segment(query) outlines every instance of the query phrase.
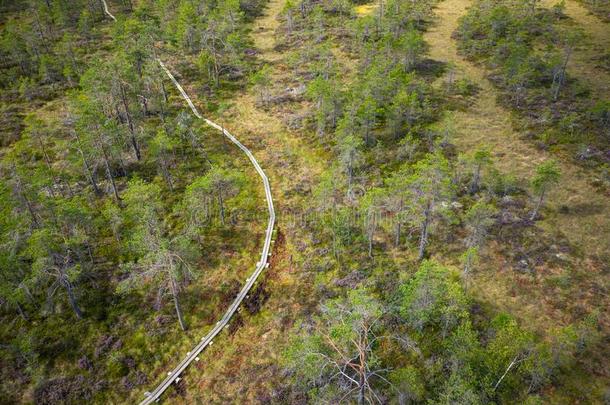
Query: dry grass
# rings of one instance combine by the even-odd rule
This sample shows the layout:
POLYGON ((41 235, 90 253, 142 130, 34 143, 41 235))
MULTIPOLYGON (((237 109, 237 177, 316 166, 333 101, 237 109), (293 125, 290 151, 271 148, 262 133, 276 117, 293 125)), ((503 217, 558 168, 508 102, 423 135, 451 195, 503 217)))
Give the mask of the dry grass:
MULTIPOLYGON (((281 117, 287 108, 293 109, 295 105, 278 105, 264 109, 258 104, 255 89, 249 89, 233 97, 224 120, 228 129, 245 145, 251 150, 269 177, 275 206, 278 215, 277 226, 287 235, 284 246, 274 246, 271 268, 263 274, 262 278, 270 295, 259 313, 252 315, 242 314, 243 322, 237 319, 231 322, 239 326, 232 334, 225 331, 212 348, 207 349, 201 362, 196 364, 185 377, 184 388, 188 391, 183 399, 173 399, 178 402, 235 403, 252 403, 265 402, 259 397, 272 391, 270 384, 280 378, 275 370, 281 353, 277 350, 288 337, 284 330, 308 303, 310 285, 300 285, 297 274, 293 269, 293 258, 299 258, 297 245, 307 238, 296 226, 289 224, 283 216, 287 210, 308 208, 303 199, 310 197, 301 190, 310 190, 328 165, 329 158, 326 152, 309 140, 299 137, 299 133, 286 129, 281 117)), ((270 0, 263 16, 253 22, 252 37, 260 61, 272 67, 273 92, 278 92, 292 85, 289 77, 290 70, 283 60, 285 54, 277 52, 275 35, 280 25, 278 17, 286 0, 270 0)), ((197 98, 193 88, 190 93, 193 100, 197 98)), ((209 283, 222 283, 221 279, 209 283)))
MULTIPOLYGON (((537 164, 554 156, 537 148, 530 142, 524 139, 525 134, 516 133, 511 124, 511 112, 505 109, 496 102, 497 92, 485 78, 486 73, 482 68, 471 63, 458 55, 456 45, 451 36, 457 27, 459 17, 464 14, 471 1, 465 0, 448 0, 440 3, 436 11, 438 20, 425 36, 426 41, 431 45, 430 56, 437 60, 453 64, 456 68, 458 76, 468 77, 481 87, 481 91, 477 94, 475 103, 465 111, 457 111, 453 117, 456 134, 454 141, 460 150, 467 151, 481 144, 488 144, 495 154, 497 167, 506 172, 511 172, 524 179, 530 178, 537 164)), ((564 232, 572 244, 579 247, 585 254, 602 256, 610 250, 610 218, 608 214, 610 207, 608 196, 601 193, 589 183, 592 179, 589 173, 565 159, 560 162, 563 177, 561 187, 557 187, 549 196, 547 215, 542 225, 552 230, 564 232)))
MULTIPOLYGON (((600 67, 597 59, 601 56, 610 52, 610 25, 589 12, 583 5, 573 0, 566 0, 564 11, 568 18, 562 21, 561 26, 569 31, 580 30, 585 34, 583 41, 577 46, 568 65, 568 73, 572 76, 584 81, 591 90, 591 96, 596 100, 607 100, 610 96, 610 72, 600 67)), ((541 4, 545 7, 551 7, 559 2, 555 0, 543 0, 541 4)))
MULTIPOLYGON (((292 256, 298 257, 298 247, 304 235, 296 227, 287 230, 285 248, 273 250, 277 260, 264 277, 269 281, 268 289, 271 294, 261 312, 246 319, 233 335, 226 334, 204 354, 206 359, 196 365, 187 376, 190 402, 223 403, 246 403, 265 402, 263 395, 271 391, 270 380, 278 381, 278 348, 288 337, 284 328, 309 305, 306 290, 312 286, 299 284, 298 275, 292 271, 292 256)), ((495 103, 496 91, 485 79, 485 71, 459 57, 451 36, 470 1, 462 0, 447 0, 440 3, 437 12, 439 20, 425 36, 431 46, 430 57, 455 64, 460 76, 466 76, 482 87, 474 105, 465 111, 457 111, 452 119, 457 132, 455 142, 463 152, 483 143, 490 145, 495 153, 499 169, 526 178, 530 177, 536 164, 552 156, 535 148, 512 129, 510 112, 495 103)), ((227 126, 255 155, 270 178, 274 201, 278 212, 295 208, 307 208, 307 197, 295 192, 297 188, 311 188, 329 165, 330 156, 317 145, 285 128, 281 118, 283 106, 275 106, 271 110, 259 108, 253 91, 246 91, 233 98, 227 126)), ((583 247, 587 255, 608 252, 608 201, 589 185, 586 172, 576 166, 563 162, 564 186, 551 195, 545 220, 540 224, 554 234, 563 230, 573 244, 583 247), (570 214, 559 214, 559 208, 564 205, 570 209, 570 214), (599 207, 591 211, 585 207, 599 207)), ((572 321, 555 304, 559 290, 553 298, 544 294, 555 291, 544 287, 544 277, 533 278, 509 271, 499 272, 494 268, 477 276, 472 285, 473 292, 496 310, 512 313, 537 330, 546 331, 552 325, 572 321)), ((252 36, 261 60, 273 67, 272 81, 278 90, 291 85, 288 69, 283 60, 284 55, 275 50, 275 34, 279 26, 278 18, 285 0, 271 0, 263 16, 253 24, 252 36)), ((374 13, 375 3, 355 7, 359 16, 374 13)), ((342 65, 350 58, 339 50, 335 50, 342 65)), ((280 217, 277 225, 284 230, 290 226, 280 217)), ((547 273, 561 273, 562 269, 547 269, 547 273)))
MULTIPOLYGON (((535 276, 520 274, 502 265, 503 257, 488 258, 483 262, 484 269, 473 279, 472 292, 495 310, 513 314, 529 327, 542 333, 548 333, 553 326, 575 321, 576 312, 586 313, 596 308, 602 309, 601 320, 602 329, 607 332, 609 328, 608 316, 602 310, 608 307, 608 299, 601 291, 608 285, 603 262, 610 249, 610 199, 591 185, 591 175, 567 159, 560 159, 562 183, 550 194, 544 220, 538 222, 548 235, 563 235, 575 247, 576 257, 571 257, 570 265, 538 269, 535 276), (566 280, 567 286, 559 289, 552 280, 566 280)), ((446 0, 439 3, 436 12, 437 19, 424 37, 430 46, 430 58, 452 64, 455 68, 457 77, 467 77, 481 87, 472 106, 463 111, 456 111, 452 118, 456 133, 454 141, 460 151, 466 152, 481 144, 489 145, 495 156, 497 167, 504 172, 512 173, 523 179, 531 178, 536 164, 555 156, 537 148, 511 125, 511 113, 496 102, 497 92, 486 79, 486 70, 467 61, 458 54, 455 42, 451 37, 458 25, 458 20, 473 2, 469 0, 446 0)), ((587 14, 583 7, 572 1, 567 1, 566 13, 573 19, 567 23, 583 25, 590 41, 579 47, 570 66, 570 73, 584 80, 595 89, 593 94, 607 98, 610 81, 605 73, 592 64, 590 59, 608 46, 609 31, 606 24, 587 14)), ((586 383, 598 394, 603 390, 603 380, 592 378, 586 383)), ((599 370, 600 375, 607 375, 607 371, 599 370)), ((602 357, 606 351, 602 350, 598 355, 602 357)), ((589 368, 600 367, 591 364, 589 368)))
POLYGON ((274 47, 276 43, 275 38, 276 31, 280 24, 278 18, 285 4, 285 0, 270 0, 262 17, 257 18, 253 25, 253 33, 252 37, 256 48, 262 55, 262 59, 269 62, 275 61, 281 58, 281 54, 275 51, 274 47))

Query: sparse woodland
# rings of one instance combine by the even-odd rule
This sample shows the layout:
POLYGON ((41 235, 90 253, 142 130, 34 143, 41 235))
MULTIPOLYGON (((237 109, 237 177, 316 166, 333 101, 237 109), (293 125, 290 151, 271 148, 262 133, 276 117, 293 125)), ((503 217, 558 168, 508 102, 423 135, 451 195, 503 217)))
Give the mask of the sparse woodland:
POLYGON ((116 22, 108 17, 100 0, 3 0, 0 9, 0 403, 131 403, 140 401, 222 315, 256 265, 267 222, 262 184, 241 151, 194 117, 157 62, 162 58, 204 115, 230 129, 254 153, 268 175, 278 216, 271 262, 230 325, 163 397, 165 403, 380 404, 604 403, 610 400, 608 268, 610 243, 610 95, 602 84, 608 76, 608 53, 570 13, 576 6, 610 35, 608 1, 464 0, 226 0, 108 0, 116 22), (495 100, 493 117, 508 122, 512 131, 498 141, 494 126, 473 129, 479 100, 495 100), (442 5, 461 13, 444 45, 428 35, 445 23, 442 5), (455 46, 456 60, 433 59, 435 47, 455 46))

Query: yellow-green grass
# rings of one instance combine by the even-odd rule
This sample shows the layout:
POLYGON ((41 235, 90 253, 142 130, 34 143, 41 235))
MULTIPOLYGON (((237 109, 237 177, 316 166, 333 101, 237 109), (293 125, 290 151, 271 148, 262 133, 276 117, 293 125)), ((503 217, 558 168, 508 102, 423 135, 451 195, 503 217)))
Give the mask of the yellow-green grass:
POLYGON ((355 5, 355 10, 357 14, 357 15, 362 16, 372 15, 377 8, 378 7, 378 3, 374 3, 364 4, 356 6, 355 5))
MULTIPOLYGON (((580 3, 574 0, 566 0, 564 13, 569 18, 560 20, 560 27, 568 32, 577 30, 583 33, 584 37, 576 46, 568 64, 568 74, 584 82, 589 87, 593 100, 610 100, 610 72, 600 67, 600 58, 610 52, 610 23, 605 22, 591 13, 580 3)), ((542 5, 547 8, 559 3, 555 0, 543 0, 542 5)))
MULTIPOLYGON (((543 220, 537 223, 547 234, 566 237, 574 248, 570 265, 539 268, 535 276, 517 273, 509 266, 502 266, 504 258, 496 256, 494 243, 488 248, 479 273, 474 276, 471 289, 473 293, 496 311, 505 311, 514 315, 527 327, 544 334, 549 333, 553 327, 578 320, 569 315, 576 306, 588 312, 601 308, 601 326, 605 335, 610 329, 608 317, 603 308, 607 308, 609 303, 607 297, 598 293, 609 282, 603 272, 603 261, 610 250, 610 200, 608 196, 592 185, 593 175, 571 163, 569 158, 551 154, 534 146, 525 136, 514 129, 512 113, 496 103, 497 92, 486 79, 487 70, 468 61, 458 54, 455 40, 451 38, 458 25, 458 20, 473 2, 469 0, 444 0, 436 8, 436 20, 425 35, 425 39, 430 46, 430 58, 453 65, 457 78, 465 77, 475 82, 480 88, 471 107, 454 113, 450 117, 456 132, 453 141, 461 152, 467 153, 480 145, 489 146, 501 171, 514 174, 526 185, 537 164, 551 158, 558 159, 562 174, 561 184, 549 194, 543 220), (572 283, 566 288, 557 288, 552 284, 563 279, 572 283)), ((607 81, 601 73, 583 63, 591 55, 579 49, 569 72, 576 76, 582 75, 600 96, 607 96, 607 81)), ((592 38, 605 38, 609 34, 601 22, 589 21, 592 17, 585 17, 572 1, 567 1, 567 13, 577 21, 585 21, 592 38)), ((603 387, 601 379, 589 378, 587 382, 593 396, 599 396, 603 387)), ((599 356, 608 351, 600 349, 599 356)), ((561 398, 561 393, 550 398, 561 398)))

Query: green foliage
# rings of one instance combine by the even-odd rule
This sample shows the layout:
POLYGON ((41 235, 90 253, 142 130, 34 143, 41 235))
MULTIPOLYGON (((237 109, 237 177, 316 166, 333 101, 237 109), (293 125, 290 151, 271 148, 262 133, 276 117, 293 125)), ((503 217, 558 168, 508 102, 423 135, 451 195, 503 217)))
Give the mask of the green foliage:
POLYGON ((465 404, 474 405, 483 404, 483 402, 473 386, 472 380, 465 379, 457 372, 452 372, 445 383, 439 396, 438 400, 431 402, 435 404, 465 404))
POLYGON ((547 160, 536 167, 536 171, 534 176, 531 181, 531 185, 535 193, 539 195, 544 193, 550 187, 558 183, 560 179, 561 175, 560 169, 557 164, 554 160, 547 160))
POLYGON ((465 215, 464 221, 468 232, 467 245, 470 246, 480 246, 483 242, 489 230, 495 223, 495 217, 499 211, 493 205, 481 199, 469 208, 465 215))
POLYGON ((401 401, 420 401, 424 398, 425 392, 425 385, 420 372, 415 366, 407 366, 405 367, 393 370, 389 375, 389 379, 399 393, 399 397, 401 401))
POLYGON ((502 173, 498 170, 494 168, 491 168, 489 176, 489 186, 492 192, 499 196, 505 196, 515 194, 519 189, 516 177, 510 173, 502 173))
POLYGON ((218 218, 224 226, 227 216, 227 208, 235 209, 239 207, 248 208, 248 205, 244 204, 247 199, 248 193, 244 186, 246 182, 242 173, 214 166, 203 176, 196 178, 186 189, 182 205, 187 221, 187 232, 197 235, 202 231, 204 226, 215 225, 218 218))
POLYGON ((129 249, 135 257, 134 261, 125 263, 121 266, 128 276, 117 286, 117 292, 126 293, 132 290, 147 287, 153 290, 159 297, 168 292, 173 299, 179 322, 182 329, 186 329, 179 302, 178 294, 181 288, 196 275, 192 266, 199 257, 199 253, 192 242, 185 236, 170 237, 162 221, 162 203, 160 197, 160 188, 153 184, 148 184, 137 178, 129 182, 128 190, 124 193, 125 211, 125 222, 131 225, 126 243, 129 249), (148 204, 142 204, 142 197, 148 204))
MULTIPOLYGON (((259 291, 274 295, 279 284, 290 294, 295 285, 321 306, 317 311, 300 299, 255 315, 250 324, 260 327, 273 317, 296 320, 295 335, 283 358, 289 371, 286 400, 334 403, 347 401, 457 403, 497 403, 537 401, 574 365, 574 356, 597 341, 595 320, 550 331, 544 340, 505 315, 489 322, 494 313, 469 294, 457 270, 425 260, 413 275, 413 240, 419 237, 419 257, 432 256, 445 263, 457 263, 459 252, 466 273, 483 258, 485 237, 495 223, 494 197, 517 192, 516 180, 494 170, 490 151, 480 147, 466 157, 466 177, 457 172, 451 140, 455 134, 450 116, 438 124, 445 111, 444 93, 432 84, 440 69, 429 66, 423 35, 434 1, 376 1, 369 17, 356 17, 351 1, 287 2, 282 12, 288 33, 278 52, 295 47, 292 73, 273 63, 252 70, 248 21, 266 3, 260 0, 200 1, 139 1, 128 14, 109 3, 119 20, 113 23, 102 14, 99 2, 58 1, 34 3, 4 19, 0 47, 3 63, 0 84, 8 101, 17 100, 18 109, 1 108, 25 124, 2 155, 0 193, 0 293, 3 349, 0 357, 1 395, 11 403, 20 400, 14 392, 32 392, 40 403, 42 394, 66 381, 54 375, 85 376, 85 384, 102 391, 89 402, 119 402, 145 370, 157 369, 167 362, 171 342, 184 343, 174 329, 165 325, 166 313, 174 310, 182 328, 187 328, 181 309, 202 311, 201 323, 214 313, 209 304, 233 294, 233 284, 219 285, 221 296, 214 298, 215 282, 226 277, 216 260, 246 263, 251 253, 229 254, 228 246, 236 241, 255 246, 239 215, 257 210, 259 187, 231 164, 233 156, 185 110, 178 114, 178 97, 155 59, 159 56, 177 69, 193 91, 209 98, 208 105, 229 106, 229 90, 243 87, 246 77, 268 109, 274 80, 305 84, 307 103, 301 103, 299 90, 277 110, 282 113, 312 106, 301 115, 313 123, 323 149, 316 150, 329 165, 281 180, 287 162, 272 162, 278 197, 286 210, 317 210, 316 220, 299 226, 281 225, 289 243, 277 247, 300 269, 264 284, 259 291), (480 197, 490 190, 497 196, 480 197)), ((501 2, 472 9, 481 19, 469 17, 459 33, 468 37, 466 51, 496 65, 501 84, 514 92, 512 102, 526 107, 531 94, 564 100, 572 91, 560 68, 573 42, 570 37, 554 37, 548 15, 528 3, 501 2)), ((576 108, 571 115, 563 114, 548 140, 578 142, 590 126, 576 108)), ((538 195, 559 180, 552 170, 543 169, 531 183, 538 195)), ((586 109, 586 120, 607 127, 607 105, 586 109)), ((457 83, 456 93, 472 94, 471 82, 457 83)), ((70 385, 64 398, 74 398, 80 392, 70 385)), ((273 390, 286 380, 267 378, 273 390)), ((300 146, 310 147, 305 128, 300 146)), ((220 107, 205 114, 222 114, 228 108, 220 107)), ((279 349, 283 338, 272 334, 279 349)), ((274 157, 273 141, 265 149, 274 157)), ((286 265, 282 255, 274 266, 286 265)), ((551 107, 547 119, 556 120, 551 107)))
POLYGON ((342 396, 356 395, 360 391, 367 397, 376 395, 370 382, 365 385, 361 382, 379 378, 380 360, 375 353, 381 339, 377 335, 379 328, 379 320, 382 315, 383 310, 379 303, 365 290, 361 288, 349 292, 346 298, 332 300, 325 304, 311 331, 298 334, 284 356, 286 364, 295 374, 295 383, 307 385, 317 381, 320 388, 309 392, 310 397, 335 401, 342 396))
POLYGON ((341 93, 339 88, 337 87, 335 78, 330 79, 320 75, 308 84, 306 94, 310 99, 316 103, 316 125, 318 135, 323 136, 328 127, 332 128, 336 127, 341 100, 341 93))
POLYGON ((549 10, 539 6, 538 1, 522 1, 504 0, 500 1, 478 0, 461 19, 457 32, 460 50, 470 58, 483 61, 492 71, 493 83, 502 90, 501 100, 514 108, 528 126, 547 144, 571 145, 584 140, 600 145, 607 145, 607 127, 587 114, 593 107, 593 102, 582 96, 582 83, 569 77, 567 67, 577 44, 582 43, 582 35, 577 28, 566 29, 560 26, 561 6, 549 10))
POLYGON ((424 261, 420 266, 413 279, 408 282, 401 287, 401 314, 412 328, 421 333, 428 329, 441 331, 443 335, 447 335, 467 317, 468 300, 461 287, 458 279, 448 269, 430 261, 424 261))
POLYGON ((464 270, 464 274, 466 275, 471 272, 474 267, 478 264, 480 259, 479 250, 480 250, 478 246, 473 246, 467 248, 465 252, 460 256, 460 260, 462 264, 464 270))
MULTIPOLYGON (((3 19, 0 48, 3 63, 0 80, 4 100, 12 107, 1 106, 21 127, 13 140, 7 137, 0 164, 0 173, 3 179, 0 189, 0 313, 4 327, 0 331, 10 355, 2 353, 1 379, 19 374, 19 388, 0 387, 0 396, 13 400, 13 391, 25 392, 37 384, 36 397, 38 402, 56 381, 45 379, 60 371, 69 378, 90 372, 76 368, 77 358, 88 357, 96 373, 109 384, 95 386, 93 391, 104 391, 94 401, 117 402, 117 395, 110 392, 124 376, 130 385, 135 378, 126 354, 136 344, 143 349, 136 354, 138 363, 154 351, 156 335, 144 334, 144 341, 126 343, 126 350, 111 359, 93 354, 97 330, 126 335, 133 323, 152 325, 165 334, 149 305, 138 300, 142 293, 154 296, 161 305, 169 292, 176 308, 197 273, 202 249, 183 228, 185 212, 173 204, 182 199, 183 186, 192 181, 192 172, 201 170, 202 146, 192 121, 181 120, 182 127, 175 126, 175 106, 169 104, 169 83, 156 58, 167 56, 167 39, 175 32, 168 20, 175 20, 178 5, 167 2, 139 2, 129 14, 119 11, 116 3, 108 2, 118 21, 112 22, 104 16, 101 1, 55 1, 13 5, 3 19), (155 166, 165 183, 154 179, 155 166), (74 314, 84 319, 75 323, 74 314)), ((180 50, 208 55, 212 68, 206 80, 219 80, 225 77, 238 78, 249 68, 245 61, 245 17, 262 6, 259 0, 210 3, 204 12, 198 9, 182 34, 195 33, 194 41, 180 50)), ((246 178, 241 174, 227 190, 226 203, 232 208, 251 209, 254 200, 246 178)), ((216 226, 197 230, 201 238, 215 233, 216 226)), ((216 235, 221 245, 231 240, 229 233, 216 235)))

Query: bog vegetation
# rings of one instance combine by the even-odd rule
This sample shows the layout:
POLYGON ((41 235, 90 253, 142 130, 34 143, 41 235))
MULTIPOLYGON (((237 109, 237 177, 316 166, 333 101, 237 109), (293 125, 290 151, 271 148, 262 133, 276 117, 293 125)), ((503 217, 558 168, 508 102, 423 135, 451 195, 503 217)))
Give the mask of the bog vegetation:
MULTIPOLYGON (((450 64, 428 58, 424 34, 433 25, 436 1, 350 0, 108 1, 116 21, 109 19, 100 0, 1 2, 0 73, 0 174, 0 398, 9 403, 124 403, 137 401, 218 320, 256 263, 266 221, 260 209, 264 200, 261 184, 244 155, 192 116, 157 62, 164 60, 205 115, 230 128, 258 156, 269 175, 279 215, 275 257, 239 318, 203 362, 169 393, 172 402, 294 403, 601 403, 608 398, 607 302, 602 274, 609 258, 590 255, 547 226, 547 218, 568 214, 549 205, 549 196, 567 180, 562 165, 578 165, 595 177, 595 192, 608 193, 609 100, 596 97, 567 69, 582 33, 558 23, 565 17, 563 1, 549 8, 531 0, 473 1, 453 37, 465 58, 485 65, 500 101, 526 139, 551 153, 524 179, 498 169, 498 156, 489 144, 462 151, 454 145, 453 111, 466 111, 476 99, 480 86, 467 78, 455 79, 450 64), (500 286, 512 279, 511 292, 494 303, 481 297, 490 277, 500 286), (539 308, 540 321, 525 310, 508 311, 505 302, 516 296, 539 308), (265 51, 255 44, 270 29, 275 45, 265 51), (260 120, 261 134, 238 115, 243 110, 260 120), (273 21, 273 27, 252 28, 260 20, 273 21), (297 151, 306 167, 295 167, 297 151), (534 290, 547 294, 542 304, 534 290), (288 140, 299 149, 287 150, 288 140)), ((608 3, 582 1, 603 22, 608 3)))
POLYGON ((491 79, 501 91, 501 99, 524 119, 523 126, 546 147, 558 150, 565 150, 577 160, 589 166, 608 166, 603 151, 607 150, 610 139, 609 126, 610 107, 607 99, 595 100, 586 86, 575 77, 570 77, 567 69, 576 47, 584 40, 582 32, 576 29, 564 29, 557 24, 564 16, 563 11, 564 3, 558 3, 549 9, 539 8, 535 2, 522 2, 504 1, 498 2, 476 1, 472 9, 462 18, 457 34, 460 48, 469 58, 486 63, 491 69, 491 79))

